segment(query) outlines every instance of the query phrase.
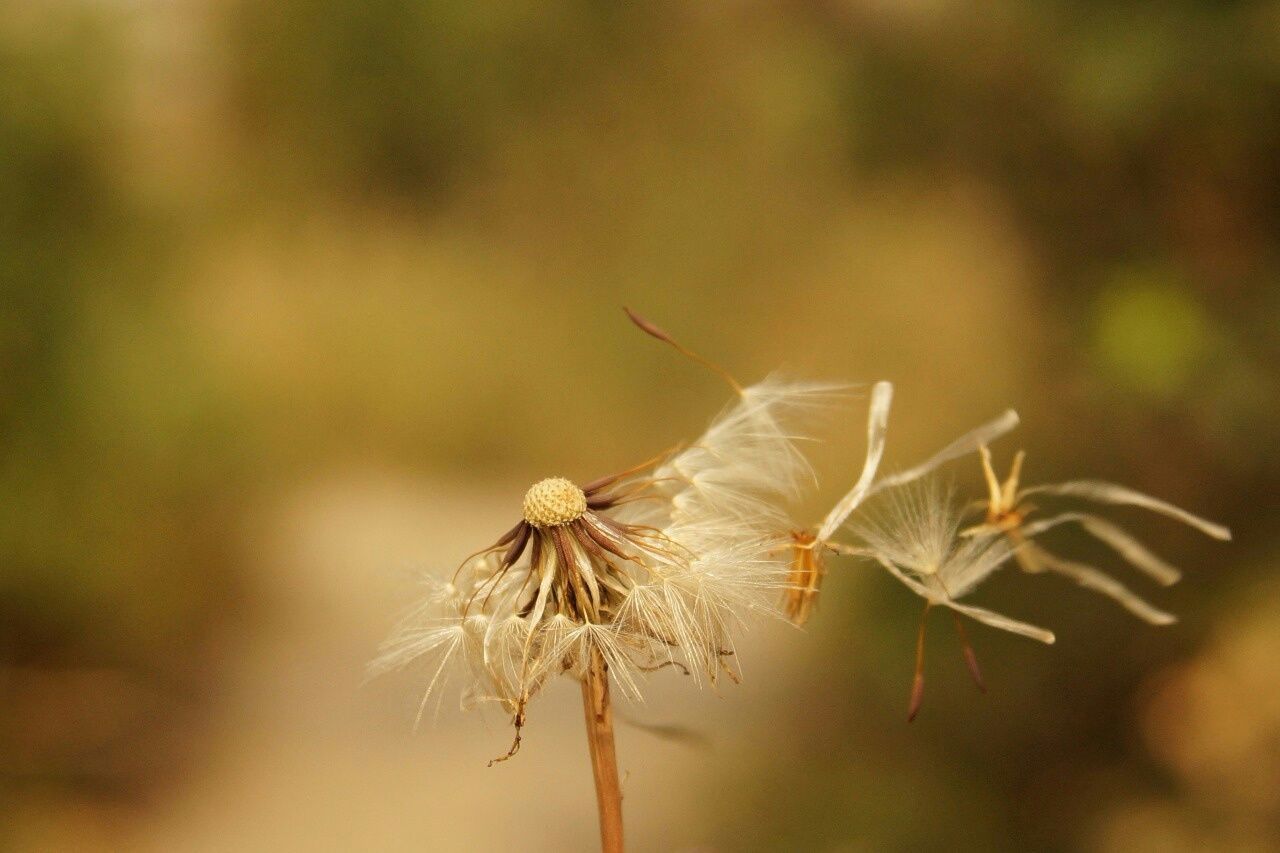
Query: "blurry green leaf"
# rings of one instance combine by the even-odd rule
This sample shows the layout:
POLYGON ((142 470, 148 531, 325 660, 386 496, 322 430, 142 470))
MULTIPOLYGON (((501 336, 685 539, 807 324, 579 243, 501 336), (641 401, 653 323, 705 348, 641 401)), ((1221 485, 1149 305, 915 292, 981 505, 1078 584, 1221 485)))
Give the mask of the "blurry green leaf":
POLYGON ((1120 273, 1098 299, 1094 308, 1092 349, 1101 370, 1113 381, 1131 390, 1158 397, 1172 397, 1190 384, 1207 354, 1209 339, 1209 323, 1200 305, 1185 291, 1161 274, 1143 271, 1120 273))

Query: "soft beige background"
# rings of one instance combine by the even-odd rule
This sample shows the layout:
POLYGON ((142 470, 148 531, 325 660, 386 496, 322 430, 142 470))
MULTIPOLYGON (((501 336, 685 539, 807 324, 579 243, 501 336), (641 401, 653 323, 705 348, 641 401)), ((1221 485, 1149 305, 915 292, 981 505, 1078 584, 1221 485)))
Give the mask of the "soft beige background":
MULTIPOLYGON (((973 691, 946 622, 932 626, 926 707, 914 726, 904 723, 918 605, 888 577, 838 563, 808 630, 759 624, 742 645, 746 684, 707 694, 665 672, 633 720, 690 727, 705 743, 673 741, 624 725, 619 737, 634 850, 1271 850, 1280 838, 1280 691, 1271 675, 1280 644, 1276 580, 1277 222, 1280 8, 1273 2, 1145 4, 870 2, 588 4, 189 0, 53 0, 0 13, 0 650, 0 846, 17 850, 579 850, 595 844, 594 810, 575 685, 563 683, 537 702, 519 759, 486 769, 510 741, 506 720, 452 710, 413 732, 414 678, 362 684, 362 667, 424 570, 445 571, 510 525, 526 485, 552 473, 589 480, 695 435, 727 399, 718 381, 630 328, 619 308, 628 303, 748 381, 772 371, 898 385, 887 464, 902 467, 1010 405, 1025 423, 997 456, 1027 447, 1031 478, 1109 477, 1231 524, 1238 541, 1225 547, 1155 518, 1122 517, 1188 573, 1180 587, 1157 591, 1113 561, 1118 576, 1184 617, 1175 628, 1149 629, 1104 600, 1045 578, 1000 576, 982 601, 1057 630, 1054 649, 974 629, 991 693, 973 691)), ((821 485, 795 514, 806 525, 852 482, 863 454, 860 400, 833 417, 814 453, 821 485)), ((1087 558, 1105 555, 1067 532, 1060 544, 1087 558)), ((961 489, 978 484, 972 463, 954 468, 961 489)))

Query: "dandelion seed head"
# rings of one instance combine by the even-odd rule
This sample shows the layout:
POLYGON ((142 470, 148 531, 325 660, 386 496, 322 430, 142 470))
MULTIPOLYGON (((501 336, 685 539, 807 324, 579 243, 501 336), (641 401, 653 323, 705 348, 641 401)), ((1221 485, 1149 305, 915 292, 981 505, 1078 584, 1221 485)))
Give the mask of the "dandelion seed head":
POLYGON ((584 678, 597 661, 623 694, 639 701, 643 674, 671 667, 701 684, 738 678, 733 634, 756 614, 781 615, 776 603, 788 580, 782 505, 811 472, 795 444, 804 438, 798 427, 833 394, 833 386, 771 378, 742 390, 696 442, 634 468, 581 485, 559 476, 541 480, 526 490, 520 520, 506 534, 465 560, 448 583, 429 583, 429 597, 402 620, 371 668, 374 673, 420 663, 427 674, 427 694, 439 690, 455 675, 473 695, 495 702, 512 715, 517 734, 525 723, 527 706, 553 677, 584 678))
POLYGON ((582 517, 587 509, 587 499, 584 491, 568 479, 561 477, 551 477, 539 481, 530 487, 523 500, 523 516, 526 522, 538 529, 561 526, 571 523, 582 517))

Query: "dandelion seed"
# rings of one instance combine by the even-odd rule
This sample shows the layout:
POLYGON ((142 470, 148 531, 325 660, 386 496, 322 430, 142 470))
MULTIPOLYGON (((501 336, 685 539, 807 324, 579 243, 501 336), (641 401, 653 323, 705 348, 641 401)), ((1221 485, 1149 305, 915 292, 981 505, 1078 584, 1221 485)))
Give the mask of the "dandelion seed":
POLYGON ((1052 632, 960 601, 1014 555, 1014 549, 1005 538, 992 532, 980 532, 965 536, 959 536, 963 515, 949 492, 943 492, 934 478, 891 493, 889 506, 883 512, 860 519, 853 527, 863 545, 859 548, 844 548, 842 552, 870 558, 882 566, 930 604, 944 606, 990 626, 1048 643, 1055 642, 1052 632))
POLYGON ((1062 558, 1036 542, 1034 538, 1062 524, 1077 523, 1085 532, 1107 545, 1126 561, 1161 585, 1169 586, 1180 579, 1182 573, 1158 556, 1116 523, 1091 513, 1070 511, 1033 521, 1027 519, 1038 509, 1026 499, 1030 496, 1073 497, 1104 504, 1136 506, 1170 517, 1223 542, 1231 539, 1229 528, 1206 520, 1166 502, 1119 485, 1098 481, 1075 481, 1021 488, 1020 481, 1025 455, 1021 450, 1014 457, 1008 477, 1001 483, 994 470, 990 452, 985 445, 980 448, 983 470, 988 490, 985 521, 963 533, 968 536, 995 534, 1004 535, 1016 548, 1015 556, 1020 567, 1028 573, 1054 572, 1069 578, 1084 587, 1111 598, 1138 617, 1151 624, 1166 625, 1176 621, 1176 617, 1151 605, 1120 582, 1090 565, 1062 558))
POLYGON ((923 702, 925 629, 928 613, 936 605, 952 610, 965 664, 977 687, 985 693, 985 683, 959 614, 993 627, 1050 644, 1056 640, 1051 631, 960 601, 1013 556, 1015 548, 997 532, 980 532, 967 536, 960 536, 963 514, 950 495, 942 492, 934 478, 890 492, 888 508, 880 514, 859 519, 853 526, 862 543, 861 548, 839 547, 840 552, 872 559, 925 601, 917 643, 915 670, 908 710, 908 721, 915 719, 923 702))
MULTIPOLYGON (((935 490, 909 488, 945 463, 973 451, 1018 426, 1018 415, 1010 410, 953 441, 925 461, 905 471, 877 479, 877 473, 884 454, 893 389, 889 382, 880 382, 873 386, 867 417, 867 447, 862 470, 852 489, 838 502, 816 528, 791 533, 789 588, 784 595, 784 612, 795 625, 802 625, 810 618, 826 572, 825 557, 830 552, 873 559, 926 600, 917 641, 916 665, 907 717, 913 721, 923 700, 926 619, 933 604, 941 604, 987 624, 1052 643, 1053 635, 1048 631, 956 600, 967 593, 1010 557, 1011 549, 994 535, 963 541, 957 535, 961 518, 935 490), (867 499, 887 490, 894 496, 893 511, 887 524, 854 524, 867 544, 857 549, 832 539, 867 499)), ((976 657, 958 615, 954 622, 966 665, 980 691, 986 689, 976 657)))
POLYGON ((1017 414, 1010 410, 955 440, 923 462, 907 470, 877 479, 887 440, 888 418, 892 402, 893 390, 891 383, 882 381, 873 386, 868 407, 866 452, 861 473, 851 490, 837 502, 819 525, 812 530, 796 530, 791 533, 789 587, 784 597, 784 610, 788 619, 798 626, 804 625, 811 616, 826 573, 825 556, 829 553, 841 553, 843 546, 833 541, 835 534, 867 499, 885 490, 908 485, 926 476, 947 462, 978 449, 982 445, 1012 430, 1019 422, 1017 414))

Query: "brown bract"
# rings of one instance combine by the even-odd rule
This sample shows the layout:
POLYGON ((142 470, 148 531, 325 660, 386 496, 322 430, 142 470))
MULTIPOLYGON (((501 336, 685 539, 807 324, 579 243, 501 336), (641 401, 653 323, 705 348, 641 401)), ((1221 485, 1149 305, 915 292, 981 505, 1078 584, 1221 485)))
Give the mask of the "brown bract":
POLYGON ((783 598, 783 608, 787 619, 797 626, 803 626, 811 616, 826 572, 826 568, 821 551, 826 546, 818 541, 815 534, 811 531, 797 530, 791 533, 792 541, 790 547, 791 554, 787 585, 783 598))

